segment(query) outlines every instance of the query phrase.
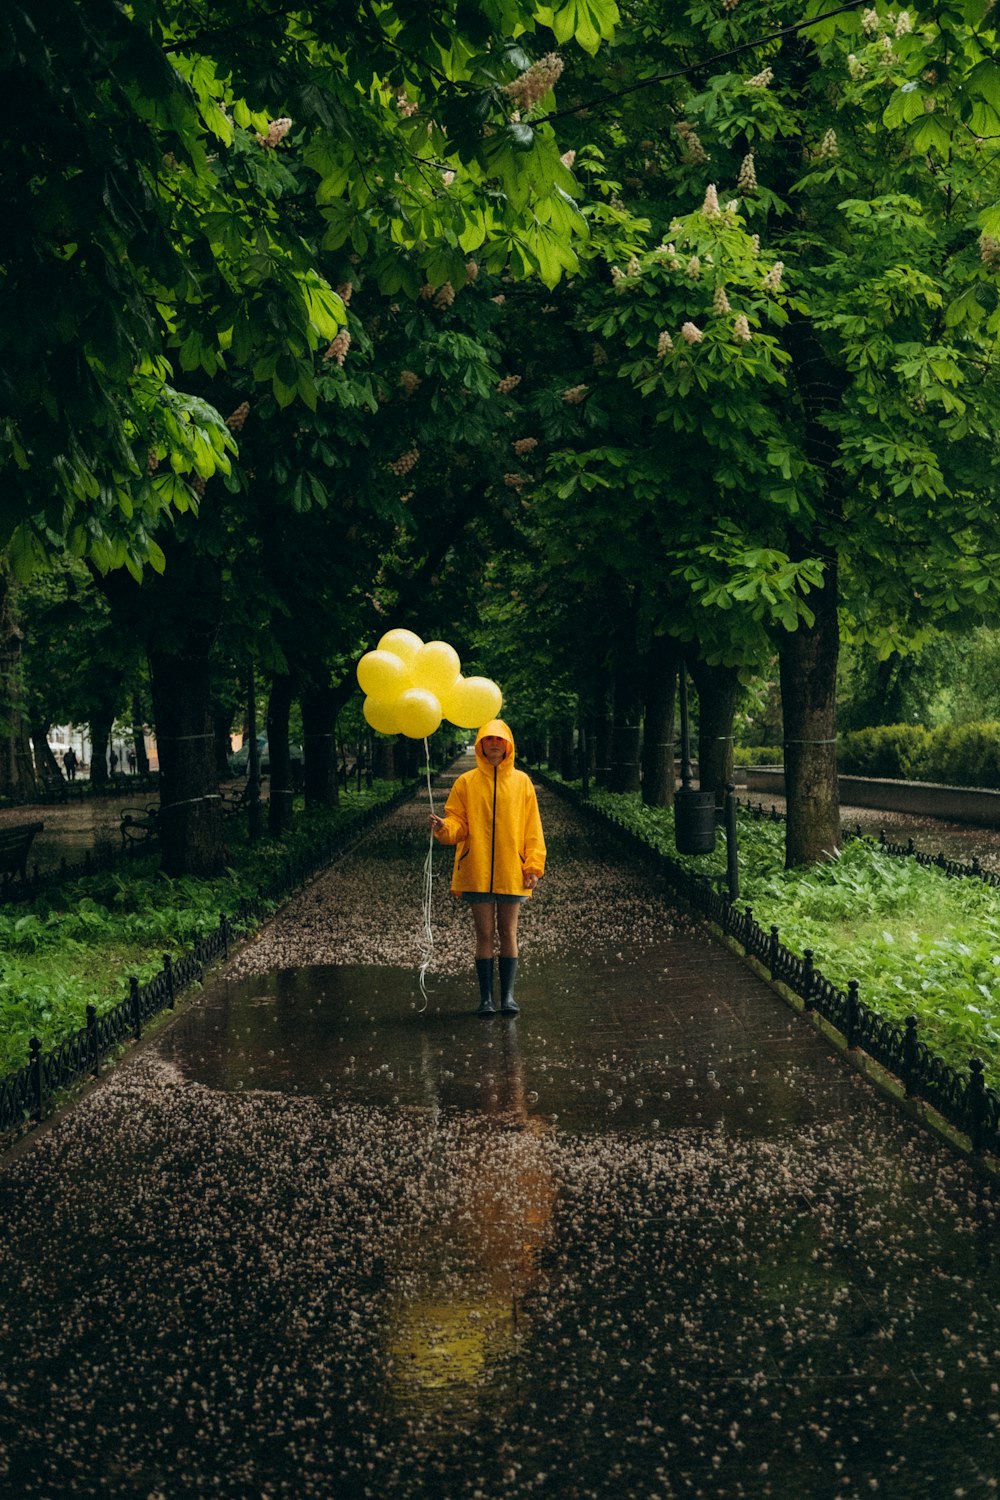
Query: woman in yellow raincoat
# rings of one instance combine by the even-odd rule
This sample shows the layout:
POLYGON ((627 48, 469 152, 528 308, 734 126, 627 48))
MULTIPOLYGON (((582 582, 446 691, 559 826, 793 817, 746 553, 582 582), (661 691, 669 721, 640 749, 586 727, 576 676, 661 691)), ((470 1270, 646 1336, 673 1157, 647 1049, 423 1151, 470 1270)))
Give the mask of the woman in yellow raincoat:
POLYGON ((496 1015, 493 993, 493 966, 495 934, 499 934, 500 1011, 507 1016, 519 1013, 513 993, 518 959, 517 927, 521 903, 529 898, 544 873, 546 851, 535 791, 530 776, 514 767, 515 747, 512 732, 502 720, 492 720, 478 730, 475 749, 477 766, 456 779, 441 818, 431 814, 430 824, 439 843, 456 846, 451 890, 470 906, 475 928, 475 959, 480 991, 479 1015, 496 1015))

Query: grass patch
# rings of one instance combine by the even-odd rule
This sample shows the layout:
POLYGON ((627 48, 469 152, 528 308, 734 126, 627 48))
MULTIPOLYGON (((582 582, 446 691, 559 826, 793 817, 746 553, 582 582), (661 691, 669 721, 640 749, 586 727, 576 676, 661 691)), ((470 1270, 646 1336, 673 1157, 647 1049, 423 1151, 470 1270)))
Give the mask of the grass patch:
MULTIPOLYGON (((943 871, 892 855, 867 840, 852 840, 834 860, 806 869, 784 870, 784 825, 755 819, 741 810, 738 827, 741 889, 740 904, 752 906, 755 918, 765 929, 776 924, 783 945, 799 955, 811 947, 816 967, 841 989, 857 978, 862 998, 871 1009, 901 1023, 911 1013, 919 1018, 921 1039, 953 1067, 965 1068, 973 1055, 986 1062, 988 1082, 1000 1075, 1000 894, 974 878, 948 878, 943 871)), ((672 858, 711 877, 725 872, 725 836, 721 828, 716 855, 693 859, 676 855, 672 808, 645 808, 637 795, 597 791, 592 800, 672 858)))
POLYGON ((251 847, 243 827, 229 828, 231 868, 214 879, 170 878, 157 872, 154 860, 142 859, 125 868, 50 887, 27 903, 0 907, 0 1077, 26 1063, 30 1039, 36 1035, 47 1050, 84 1025, 89 1002, 102 1014, 124 999, 132 974, 145 984, 161 967, 164 953, 176 958, 217 927, 222 913, 233 914, 243 898, 254 897, 296 859, 307 866, 331 837, 339 836, 372 807, 391 799, 400 789, 399 783, 383 782, 363 791, 342 793, 339 807, 297 816, 295 827, 281 840, 264 839, 251 847))

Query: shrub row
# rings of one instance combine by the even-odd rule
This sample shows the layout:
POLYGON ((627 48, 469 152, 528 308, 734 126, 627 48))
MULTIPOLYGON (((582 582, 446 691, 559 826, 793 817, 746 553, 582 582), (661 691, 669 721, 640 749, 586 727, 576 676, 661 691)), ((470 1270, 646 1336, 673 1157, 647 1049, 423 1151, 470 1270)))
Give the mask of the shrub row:
POLYGON ((783 761, 783 750, 781 746, 755 746, 751 747, 735 746, 733 754, 734 764, 738 766, 766 766, 781 765, 783 761))
POLYGON ((838 765, 842 774, 924 781, 960 786, 1000 789, 1000 722, 980 722, 956 726, 946 726, 930 731, 918 725, 903 724, 877 727, 852 732, 842 737, 838 749, 838 765))

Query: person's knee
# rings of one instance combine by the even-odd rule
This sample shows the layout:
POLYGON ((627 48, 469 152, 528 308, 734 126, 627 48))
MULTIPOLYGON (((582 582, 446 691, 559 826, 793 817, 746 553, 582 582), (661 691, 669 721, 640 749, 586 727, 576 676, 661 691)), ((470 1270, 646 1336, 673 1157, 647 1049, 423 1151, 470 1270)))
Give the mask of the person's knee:
POLYGON ((498 915, 498 921, 501 950, 509 956, 515 956, 517 951, 518 907, 504 909, 503 915, 498 915))

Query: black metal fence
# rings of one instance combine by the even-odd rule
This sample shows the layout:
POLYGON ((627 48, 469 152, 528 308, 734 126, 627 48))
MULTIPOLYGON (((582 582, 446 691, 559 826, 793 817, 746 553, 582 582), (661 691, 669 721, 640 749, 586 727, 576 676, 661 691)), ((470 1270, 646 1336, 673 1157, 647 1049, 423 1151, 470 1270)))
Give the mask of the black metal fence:
MULTIPOLYGON (((967 1071, 956 1069, 932 1052, 918 1036, 918 1018, 913 1014, 901 1025, 877 1013, 860 998, 858 981, 850 981, 846 991, 837 987, 816 968, 812 949, 798 956, 783 945, 776 925, 766 930, 757 923, 749 906, 739 908, 717 882, 657 850, 623 820, 583 799, 577 790, 542 773, 536 773, 551 788, 569 799, 581 812, 612 832, 638 859, 656 870, 679 900, 704 914, 768 971, 770 977, 801 997, 806 1012, 818 1014, 844 1037, 849 1049, 861 1049, 899 1080, 907 1099, 923 1101, 969 1139, 974 1152, 1000 1154, 1000 1092, 986 1084, 983 1060, 971 1058, 967 1071)), ((968 874, 1000 886, 1000 878, 980 869, 977 862, 964 867, 938 857, 920 856, 911 847, 884 845, 891 853, 909 854, 952 875, 968 874)))
POLYGON ((414 794, 414 784, 404 785, 394 796, 359 813, 349 824, 310 844, 308 849, 282 859, 256 898, 244 900, 232 916, 222 915, 217 927, 177 960, 164 954, 162 969, 144 986, 132 977, 126 997, 100 1016, 92 1004, 87 1007, 85 1025, 56 1046, 44 1052, 37 1038, 31 1040, 26 1065, 0 1079, 0 1139, 46 1116, 56 1095, 99 1073, 102 1060, 125 1043, 141 1038, 143 1027, 166 1008, 173 1008, 177 997, 189 984, 200 980, 207 966, 227 956, 232 938, 258 921, 269 905, 342 855, 376 824, 414 794))
MULTIPOLYGON (((889 840, 883 828, 876 839, 857 825, 855 829, 841 829, 841 836, 845 842, 858 840, 876 843, 885 852, 895 857, 911 858, 921 866, 939 869, 951 878, 974 878, 994 888, 1000 887, 1000 873, 984 869, 976 856, 968 864, 949 859, 941 852, 934 854, 916 849, 912 837, 904 844, 889 840)), ((773 803, 768 810, 760 803, 738 800, 740 805, 753 819, 775 822, 784 822, 784 816, 773 803)))
POLYGON ((107 847, 85 851, 80 859, 71 861, 64 857, 56 864, 43 868, 33 861, 26 879, 10 883, 3 895, 7 903, 26 901, 52 886, 126 867, 134 867, 138 858, 153 851, 140 851, 131 847, 121 849, 108 842, 107 847))

